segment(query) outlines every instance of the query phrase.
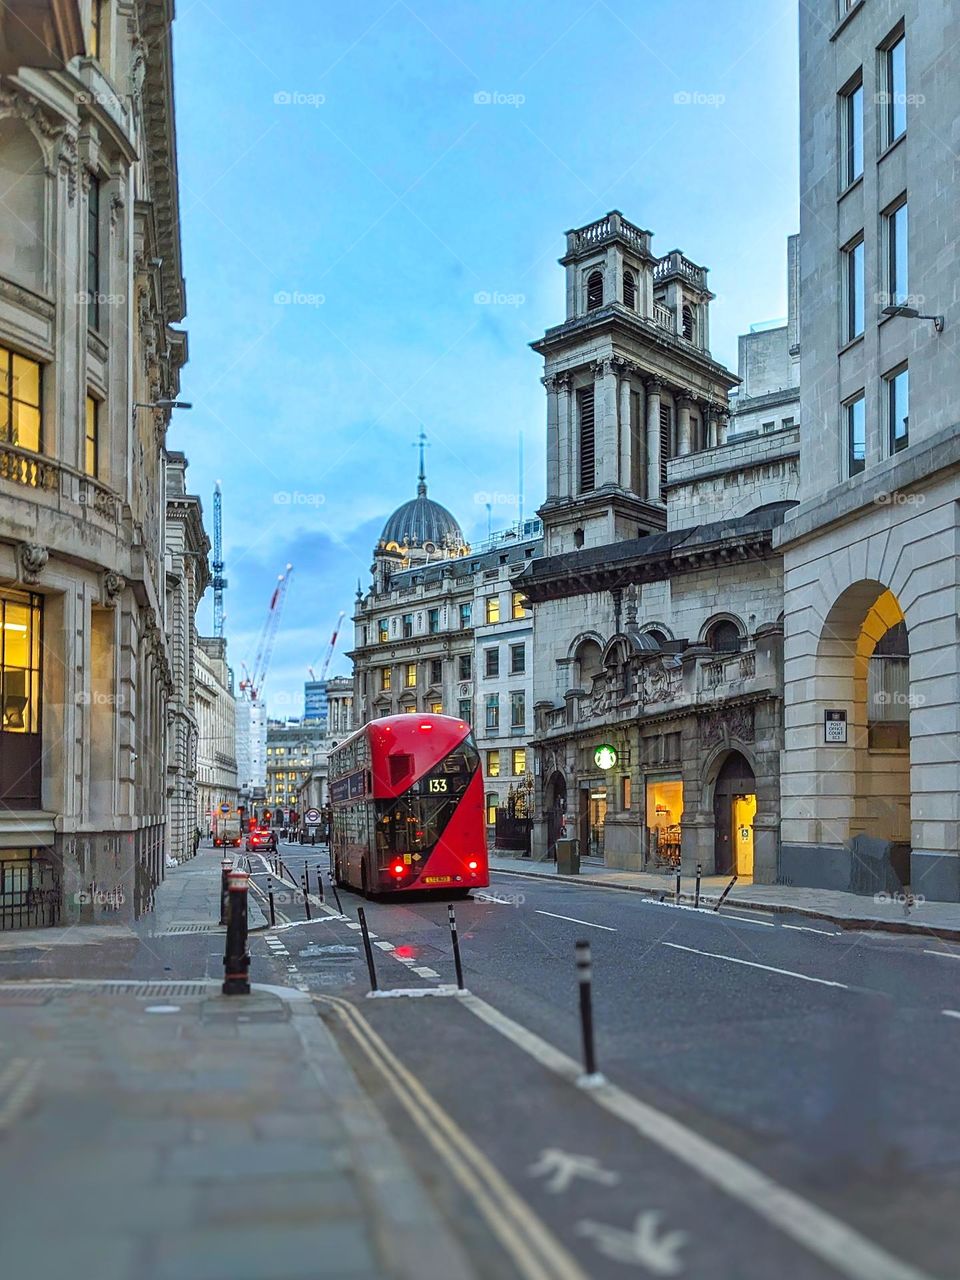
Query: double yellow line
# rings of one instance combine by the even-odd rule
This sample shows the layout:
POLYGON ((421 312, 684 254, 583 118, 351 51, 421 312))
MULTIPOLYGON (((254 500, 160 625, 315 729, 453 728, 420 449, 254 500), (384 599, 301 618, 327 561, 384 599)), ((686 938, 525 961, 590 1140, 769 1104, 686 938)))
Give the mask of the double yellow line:
POLYGON ((586 1273, 484 1155, 427 1092, 350 1002, 337 997, 318 995, 313 998, 333 1010, 372 1066, 376 1069, 404 1109, 486 1221, 488 1227, 515 1264, 523 1280, 588 1280, 586 1273))

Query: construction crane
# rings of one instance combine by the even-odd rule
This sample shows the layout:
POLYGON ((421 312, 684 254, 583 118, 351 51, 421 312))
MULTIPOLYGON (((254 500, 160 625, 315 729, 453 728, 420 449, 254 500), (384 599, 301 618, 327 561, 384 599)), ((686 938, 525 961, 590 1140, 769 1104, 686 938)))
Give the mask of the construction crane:
MULTIPOLYGON (((335 627, 328 645, 320 671, 320 682, 324 681, 335 649, 341 624, 346 615, 345 611, 340 611, 335 627)), ((308 672, 312 680, 316 681, 313 667, 308 666, 308 672)))
POLYGON ((293 568, 289 562, 278 578, 261 632, 252 669, 243 666, 245 674, 244 679, 239 682, 242 695, 252 702, 258 701, 262 693, 273 650, 285 598, 293 568))
POLYGON ((227 586, 227 581, 224 575, 224 565, 222 539, 222 498, 220 481, 215 484, 213 503, 213 550, 212 573, 213 601, 213 629, 215 637, 222 637, 224 626, 224 591, 227 586))

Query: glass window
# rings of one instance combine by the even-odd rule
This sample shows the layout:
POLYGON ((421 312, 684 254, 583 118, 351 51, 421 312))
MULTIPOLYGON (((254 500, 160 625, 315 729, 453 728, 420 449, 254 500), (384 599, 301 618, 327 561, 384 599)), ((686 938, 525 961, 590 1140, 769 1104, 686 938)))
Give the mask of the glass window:
POLYGON ((100 311, 100 180, 91 174, 88 196, 87 251, 87 283, 88 327, 99 328, 100 311))
POLYGON ((439 715, 443 714, 443 707, 442 702, 435 702, 430 703, 430 712, 433 714, 439 715))
POLYGON ((889 145, 906 132, 906 105, 907 99, 905 49, 905 37, 901 34, 893 43, 888 45, 884 51, 884 91, 882 95, 882 103, 885 112, 884 127, 884 144, 889 145))
POLYGON ((500 753, 497 749, 486 751, 486 772, 488 777, 496 777, 500 776, 500 753))
POLYGON ((460 614, 460 625, 462 629, 470 628, 472 621, 472 603, 462 603, 459 610, 460 614))
POLYGON ((845 407, 847 445, 848 449, 848 474, 852 476, 863 471, 865 466, 865 400, 862 393, 857 398, 849 402, 845 407))
POLYGON ((629 775, 621 777, 621 810, 625 812, 631 810, 632 800, 632 781, 629 775))
POLYGON ((845 327, 843 337, 845 343, 861 335, 864 329, 864 246, 862 235, 858 242, 843 251, 845 265, 844 280, 846 299, 845 327))
POLYGON ((739 652, 741 645, 741 638, 737 626, 729 620, 719 620, 709 631, 707 641, 712 650, 719 653, 739 652))
POLYGON ((491 730, 495 731, 499 729, 500 700, 498 693, 492 693, 487 696, 486 703, 486 713, 485 722, 487 730, 491 730))
POLYGON ((430 679, 432 684, 436 685, 441 683, 443 678, 443 664, 442 659, 433 659, 431 662, 431 674, 430 679))
POLYGON ((461 654, 458 659, 458 671, 460 680, 468 680, 472 678, 472 655, 468 654, 461 654))
POLYGON ((90 13, 86 43, 89 56, 97 59, 101 59, 102 29, 102 6, 103 0, 90 0, 90 13))
POLYGON ((34 452, 41 450, 41 366, 35 361, 19 355, 4 347, 0 347, 0 440, 34 452))
POLYGON ((485 657, 485 675, 489 678, 499 676, 500 667, 499 660, 499 648, 489 648, 484 651, 485 657))
POLYGON ((887 377, 888 399, 888 415, 890 434, 890 453, 900 452, 909 445, 909 378, 907 367, 887 377))
POLYGON ((495 623, 500 621, 500 603, 499 596, 489 596, 485 602, 485 619, 487 623, 495 623))
POLYGON ((417 684, 417 663, 407 663, 405 670, 405 686, 408 688, 415 688, 417 684))
POLYGON ((389 639, 389 624, 387 620, 380 620, 378 623, 378 643, 387 643, 389 639))
POLYGON ((510 693, 511 724, 511 728, 523 728, 525 725, 525 695, 523 691, 515 691, 510 693))
POLYGON ((496 819, 498 804, 498 797, 496 793, 488 793, 486 800, 486 811, 487 815, 486 820, 488 825, 493 826, 496 824, 496 819))
POLYGON ((512 750, 512 772, 514 776, 523 776, 526 772, 526 751, 523 747, 512 750))
POLYGON ((440 612, 439 608, 433 608, 428 611, 428 632, 431 634, 437 634, 440 630, 440 612))
POLYGON ((472 700, 468 698, 465 699, 460 699, 458 705, 458 715, 460 719, 472 724, 472 700))
POLYGON ((414 626, 413 614, 405 614, 402 618, 402 634, 403 638, 410 638, 413 636, 414 626))
POLYGON ((87 395, 86 400, 84 450, 84 470, 87 475, 95 478, 98 474, 98 423, 99 405, 94 397, 87 395))
POLYGON ((512 593, 512 615, 513 619, 521 619, 529 615, 526 606, 526 601, 522 592, 516 591, 512 593))
POLYGON ((40 732, 40 597, 14 593, 0 595, 0 703, 2 707, 2 731, 25 734, 35 734, 40 732))
POLYGON ((525 673, 525 643, 510 645, 510 657, 511 663, 510 670, 513 675, 525 673))
POLYGON ((392 669, 388 667, 381 668, 380 679, 380 686, 382 692, 390 691, 392 686, 392 669))
POLYGON ((890 305, 903 305, 908 297, 907 204, 905 200, 886 216, 887 242, 887 270, 888 300, 890 305))
POLYGON ((841 188, 845 188, 863 174, 864 155, 863 142, 863 87, 861 79, 857 84, 842 92, 839 97, 841 136, 841 188))

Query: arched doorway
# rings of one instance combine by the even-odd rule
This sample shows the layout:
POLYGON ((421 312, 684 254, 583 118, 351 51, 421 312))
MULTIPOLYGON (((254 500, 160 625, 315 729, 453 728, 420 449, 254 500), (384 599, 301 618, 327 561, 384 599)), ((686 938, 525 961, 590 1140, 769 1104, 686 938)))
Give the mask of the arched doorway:
POLYGON ((714 789, 715 873, 729 875, 736 873, 740 879, 752 879, 754 858, 754 819, 757 807, 755 775, 749 763, 739 751, 731 751, 724 761, 717 776, 714 789))
POLYGON ((545 800, 547 827, 547 849, 549 857, 555 857, 557 839, 562 838, 564 814, 566 810, 567 796, 566 781, 561 773, 555 772, 548 782, 545 800))

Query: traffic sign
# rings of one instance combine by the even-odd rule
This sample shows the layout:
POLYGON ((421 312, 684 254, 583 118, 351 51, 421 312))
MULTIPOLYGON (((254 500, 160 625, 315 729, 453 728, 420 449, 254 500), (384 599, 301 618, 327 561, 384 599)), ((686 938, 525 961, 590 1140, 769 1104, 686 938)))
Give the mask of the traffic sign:
POLYGON ((310 825, 318 824, 321 820, 321 813, 319 809, 315 808, 309 808, 304 815, 306 823, 310 825))
POLYGON ((230 804, 221 804, 219 808, 221 814, 226 815, 230 814, 230 804))

